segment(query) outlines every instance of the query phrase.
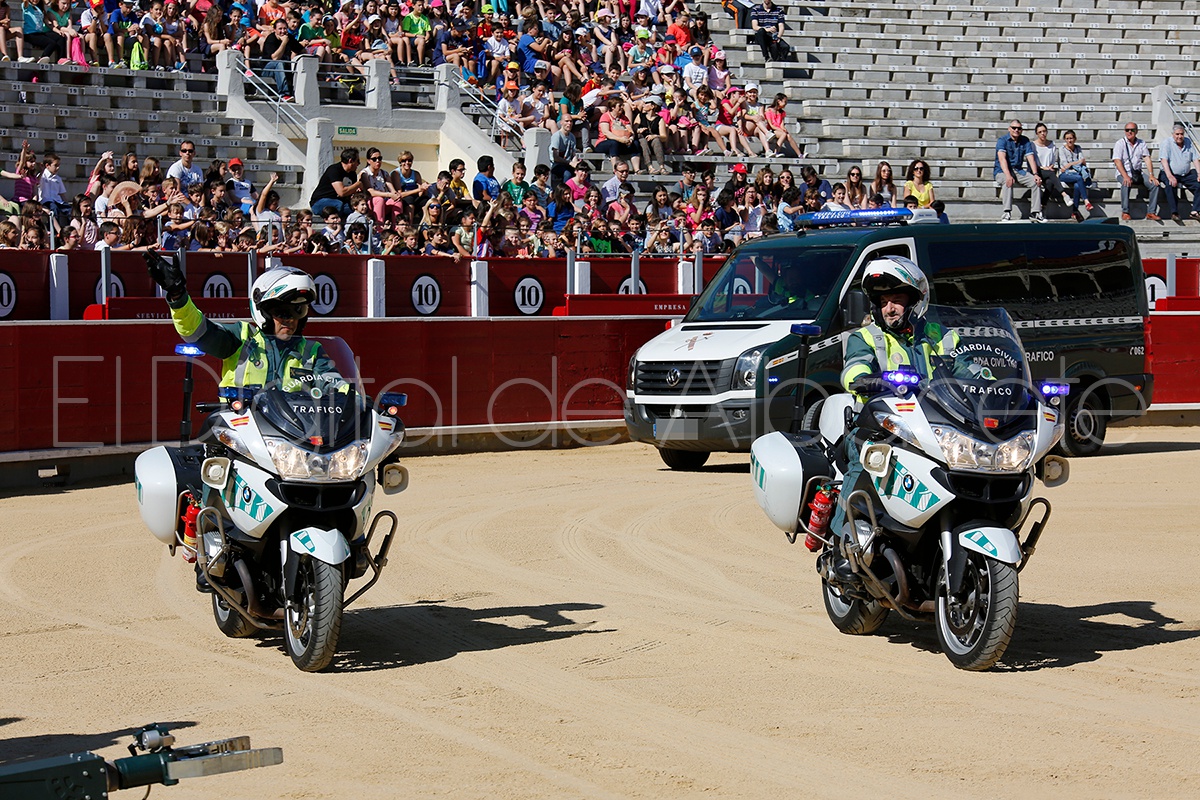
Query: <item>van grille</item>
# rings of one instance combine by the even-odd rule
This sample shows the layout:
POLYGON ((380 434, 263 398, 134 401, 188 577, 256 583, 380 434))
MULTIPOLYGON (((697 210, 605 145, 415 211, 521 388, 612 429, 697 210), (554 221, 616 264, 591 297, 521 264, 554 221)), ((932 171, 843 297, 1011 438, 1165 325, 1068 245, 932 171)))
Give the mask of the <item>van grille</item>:
POLYGON ((703 361, 685 362, 637 362, 635 389, 638 393, 679 396, 717 394, 730 388, 732 376, 732 362, 718 361, 703 361))

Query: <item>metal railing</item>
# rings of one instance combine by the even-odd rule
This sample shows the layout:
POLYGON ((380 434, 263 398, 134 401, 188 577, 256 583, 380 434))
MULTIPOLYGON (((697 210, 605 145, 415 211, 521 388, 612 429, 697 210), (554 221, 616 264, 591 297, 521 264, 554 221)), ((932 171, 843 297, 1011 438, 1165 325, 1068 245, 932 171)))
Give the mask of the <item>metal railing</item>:
MULTIPOLYGON (((294 105, 284 101, 273 85, 263 78, 259 71, 268 62, 264 60, 245 60, 246 67, 244 71, 245 79, 272 108, 275 116, 274 126, 277 131, 285 132, 290 138, 303 139, 307 136, 307 128, 308 118, 294 105)), ((294 62, 284 62, 283 68, 291 81, 295 80, 294 62)), ((299 56, 299 58, 310 58, 313 56, 299 56)))
POLYGON ((1175 101, 1170 93, 1167 93, 1165 97, 1166 102, 1175 123, 1183 125, 1186 135, 1196 147, 1197 140, 1196 133, 1191 121, 1188 117, 1187 112, 1183 109, 1182 104, 1186 102, 1189 92, 1186 88, 1178 90, 1179 98, 1179 103, 1175 101))
POLYGON ((489 136, 495 141, 499 141, 506 149, 510 148, 510 137, 515 141, 511 143, 511 149, 520 150, 523 146, 525 129, 521 125, 500 117, 498 104, 488 96, 481 87, 463 78, 460 69, 455 72, 455 82, 459 91, 469 99, 469 103, 478 106, 490 119, 489 136))

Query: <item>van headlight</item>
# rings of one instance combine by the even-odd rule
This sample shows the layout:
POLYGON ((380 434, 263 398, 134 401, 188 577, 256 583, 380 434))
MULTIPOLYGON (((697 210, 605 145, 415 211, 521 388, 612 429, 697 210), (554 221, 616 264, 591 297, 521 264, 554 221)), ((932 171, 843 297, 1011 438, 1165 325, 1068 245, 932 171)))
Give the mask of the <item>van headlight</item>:
POLYGON ((996 444, 982 441, 948 428, 934 427, 933 431, 942 449, 947 465, 952 469, 991 472, 1019 472, 1027 470, 1032 464, 1034 452, 1034 436, 1032 432, 1024 432, 1006 441, 996 444))
POLYGON ((368 445, 364 442, 356 443, 329 454, 320 454, 299 448, 284 439, 268 437, 264 441, 278 473, 284 480, 314 480, 347 481, 360 477, 367 462, 368 445))
POLYGON ((741 354, 736 361, 732 379, 732 389, 754 389, 756 385, 757 370, 761 361, 762 355, 761 349, 752 349, 741 354))
POLYGON ((637 354, 635 353, 630 359, 628 364, 627 371, 626 389, 631 391, 636 389, 637 354))

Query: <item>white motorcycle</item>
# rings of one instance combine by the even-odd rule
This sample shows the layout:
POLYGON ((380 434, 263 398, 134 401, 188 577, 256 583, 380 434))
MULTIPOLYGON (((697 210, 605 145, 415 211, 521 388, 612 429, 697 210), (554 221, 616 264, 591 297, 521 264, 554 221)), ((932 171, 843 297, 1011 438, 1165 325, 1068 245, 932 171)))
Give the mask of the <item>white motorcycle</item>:
MULTIPOLYGON (((408 485, 408 471, 389 457, 404 439, 404 425, 397 416, 406 399, 402 394, 382 394, 374 407, 352 381, 339 389, 322 388, 317 381, 304 391, 286 392, 279 388, 221 388, 221 403, 199 403, 196 408, 209 413, 198 444, 189 444, 192 356, 202 355, 194 345, 179 345, 175 352, 189 357, 186 366, 183 433, 180 447, 158 446, 139 455, 134 469, 141 517, 155 537, 197 564, 197 588, 212 592, 212 609, 218 628, 228 637, 239 638, 282 629, 286 651, 300 670, 319 671, 330 665, 336 652, 344 609, 374 585, 384 568, 397 525, 396 514, 385 510, 370 518, 376 485, 387 495, 403 491, 408 485), (382 521, 388 526, 376 556, 369 548, 382 521), (348 583, 371 572, 368 582, 346 599, 348 583)), ((354 375, 354 357, 341 339, 322 339, 322 344, 346 377, 354 375)))
MULTIPOLYGON (((1018 574, 1028 563, 1052 510, 1047 499, 1033 497, 1036 477, 1049 488, 1067 482, 1068 461, 1047 454, 1064 433, 1059 399, 1070 391, 1067 383, 1032 384, 1020 338, 1003 309, 960 309, 932 306, 925 319, 940 336, 930 376, 893 365, 874 381, 879 390, 864 403, 845 393, 824 399, 817 431, 774 432, 759 438, 752 446, 751 465, 756 500, 793 544, 802 532, 807 546, 816 553, 827 614, 840 631, 850 634, 873 634, 892 610, 909 620, 933 620, 943 652, 957 668, 987 670, 1002 657, 1015 628, 1018 599, 1018 574), (839 493, 848 500, 845 524, 839 532, 827 529, 839 493), (862 468, 854 485, 843 485, 849 467, 848 452, 856 452, 862 468), (1019 532, 1031 522, 1023 542, 1019 532)), ((800 336, 800 376, 803 372, 809 337, 821 334, 815 325, 795 325, 792 334, 800 336)), ((804 419, 800 401, 795 420, 804 419)))

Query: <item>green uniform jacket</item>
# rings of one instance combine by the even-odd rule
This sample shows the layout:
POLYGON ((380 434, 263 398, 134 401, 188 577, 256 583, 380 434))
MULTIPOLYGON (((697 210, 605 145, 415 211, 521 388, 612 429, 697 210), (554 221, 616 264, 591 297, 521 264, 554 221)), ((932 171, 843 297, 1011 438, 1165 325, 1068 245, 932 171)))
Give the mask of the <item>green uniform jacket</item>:
POLYGON ((264 386, 278 382, 283 390, 290 392, 306 388, 304 383, 292 374, 293 370, 303 370, 320 379, 322 386, 332 388, 345 383, 333 361, 318 342, 296 337, 284 342, 265 334, 251 323, 220 324, 208 320, 189 298, 185 297, 180 302, 171 304, 171 315, 175 328, 184 341, 199 346, 206 354, 222 359, 221 387, 264 386))

